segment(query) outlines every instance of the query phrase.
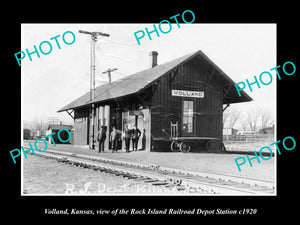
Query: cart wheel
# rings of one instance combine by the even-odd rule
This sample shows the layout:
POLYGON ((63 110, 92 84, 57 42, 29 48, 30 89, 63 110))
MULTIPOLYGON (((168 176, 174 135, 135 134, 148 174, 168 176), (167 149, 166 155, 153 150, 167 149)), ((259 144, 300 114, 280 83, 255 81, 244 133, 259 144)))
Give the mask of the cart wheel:
POLYGON ((219 151, 220 149, 220 145, 219 141, 213 140, 209 140, 208 142, 207 140, 206 146, 206 150, 209 151, 216 152, 214 151, 219 151))
POLYGON ((189 152, 191 148, 191 146, 185 142, 181 142, 180 145, 180 150, 185 153, 189 152))
POLYGON ((174 152, 175 146, 175 141, 172 141, 170 147, 172 152, 174 152))
POLYGON ((174 141, 173 140, 171 144, 170 148, 171 146, 171 151, 174 152, 178 152, 179 150, 178 142, 179 141, 175 140, 174 141))

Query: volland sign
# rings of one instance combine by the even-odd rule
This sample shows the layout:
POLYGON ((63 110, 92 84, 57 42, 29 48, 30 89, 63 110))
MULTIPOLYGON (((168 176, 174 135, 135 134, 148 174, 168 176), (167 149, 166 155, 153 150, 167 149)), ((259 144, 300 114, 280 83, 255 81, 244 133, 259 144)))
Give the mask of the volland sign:
POLYGON ((179 90, 172 90, 172 96, 187 97, 202 98, 204 98, 204 92, 197 91, 193 91, 179 90))

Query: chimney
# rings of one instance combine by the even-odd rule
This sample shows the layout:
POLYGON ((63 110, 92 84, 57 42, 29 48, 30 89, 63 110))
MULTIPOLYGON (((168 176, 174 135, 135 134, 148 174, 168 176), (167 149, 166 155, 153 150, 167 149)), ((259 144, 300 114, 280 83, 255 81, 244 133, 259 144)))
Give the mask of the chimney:
POLYGON ((150 57, 150 65, 152 68, 156 66, 157 66, 157 60, 158 52, 154 51, 151 51, 149 55, 150 57))

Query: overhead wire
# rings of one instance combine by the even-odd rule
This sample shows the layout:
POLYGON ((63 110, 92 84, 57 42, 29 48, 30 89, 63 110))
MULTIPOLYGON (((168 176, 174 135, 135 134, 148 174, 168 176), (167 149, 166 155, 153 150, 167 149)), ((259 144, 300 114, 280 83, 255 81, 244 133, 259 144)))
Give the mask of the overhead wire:
MULTIPOLYGON (((115 44, 129 47, 132 48, 130 49, 135 48, 132 50, 140 52, 141 51, 148 52, 148 51, 144 49, 139 46, 133 46, 135 45, 132 43, 127 43, 111 39, 98 39, 102 42, 110 44, 115 44), (136 47, 140 48, 138 49, 136 49, 136 47)), ((123 61, 128 62, 132 64, 136 64, 136 60, 131 59, 127 57, 126 58, 115 54, 111 54, 103 53, 105 54, 101 54, 101 56, 106 57, 111 57, 116 58, 123 61)), ((138 55, 139 60, 137 61, 141 61, 141 57, 139 52, 138 55)), ((124 76, 128 76, 123 73, 117 72, 119 74, 124 76)), ((100 51, 100 45, 99 45, 97 47, 100 51)), ((99 65, 99 63, 98 64, 98 68, 102 68, 99 65)), ((96 60, 96 62, 100 62, 98 61, 100 60, 96 60)), ((96 58, 98 57, 96 53, 96 58)), ((102 74, 99 75, 102 76, 102 74)), ((121 78, 123 78, 122 76, 121 78)))
MULTIPOLYGON (((136 45, 138 44, 131 43, 127 43, 112 39, 105 39, 99 38, 98 41, 103 42, 109 44, 115 44, 125 46, 132 48, 134 48, 134 50, 140 53, 141 51, 145 52, 149 52, 149 50, 147 50, 139 46, 136 45)), ((116 80, 122 79, 114 85, 113 85, 109 88, 98 94, 95 98, 105 92, 107 92, 129 79, 139 79, 137 78, 133 78, 129 76, 127 79, 127 75, 121 72, 117 71, 114 71, 118 74, 122 75, 123 76, 116 80), (124 77, 125 75, 125 79, 124 77)), ((127 58, 122 57, 117 55, 109 54, 105 53, 107 54, 103 54, 99 55, 102 56, 118 58, 118 59, 126 61, 126 62, 135 63, 135 61, 127 58)), ((98 74, 97 78, 98 82, 104 81, 107 79, 103 78, 102 72, 101 74, 98 74), (100 79, 101 81, 98 80, 100 79)), ((98 54, 95 54, 96 60, 96 64, 98 61, 99 63, 99 58, 98 54)), ((100 50, 100 45, 96 45, 97 50, 101 51, 100 50)), ((101 69, 101 65, 98 63, 97 67, 101 69)), ((139 56, 137 57, 141 58, 140 55, 140 54, 138 54, 139 56)), ((114 83, 115 81, 111 82, 114 83)))

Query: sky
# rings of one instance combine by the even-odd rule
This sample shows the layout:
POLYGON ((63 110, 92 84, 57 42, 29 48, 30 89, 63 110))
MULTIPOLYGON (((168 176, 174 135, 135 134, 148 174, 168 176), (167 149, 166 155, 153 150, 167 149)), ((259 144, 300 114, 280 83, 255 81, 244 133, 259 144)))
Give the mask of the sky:
MULTIPOLYGON (((229 107, 244 111, 259 108, 269 111, 276 117, 276 78, 275 71, 269 70, 278 65, 276 61, 276 24, 186 24, 182 22, 179 29, 176 24, 172 24, 172 30, 167 34, 160 33, 160 38, 153 32, 151 41, 147 36, 139 40, 142 44, 138 45, 133 32, 153 28, 153 24, 21 24, 21 52, 27 50, 32 53, 35 44, 37 49, 42 41, 49 41, 52 45, 52 52, 47 55, 40 54, 40 58, 35 54, 31 54, 32 62, 27 56, 21 61, 22 97, 22 121, 35 120, 39 118, 57 117, 66 124, 72 124, 72 118, 65 112, 57 113, 58 110, 90 90, 90 45, 91 39, 89 35, 79 33, 78 30, 95 31, 109 33, 110 37, 99 37, 96 46, 96 86, 109 82, 106 74, 101 74, 109 68, 118 68, 112 74, 112 81, 132 74, 150 67, 149 51, 158 51, 158 65, 193 52, 200 50, 205 54, 235 82, 239 82, 247 80, 254 81, 253 76, 258 76, 264 71, 270 72, 273 76, 273 82, 268 86, 261 85, 260 89, 253 85, 253 93, 246 87, 245 92, 253 98, 252 102, 233 104, 229 107), (62 39, 62 35, 67 31, 72 31, 75 35, 75 43, 66 46, 62 39), (61 49, 58 49, 55 40, 49 40, 57 35, 61 49)), ((66 41, 72 41, 71 35, 66 35, 66 41)), ((47 44, 43 44, 43 50, 47 52, 47 44)))

